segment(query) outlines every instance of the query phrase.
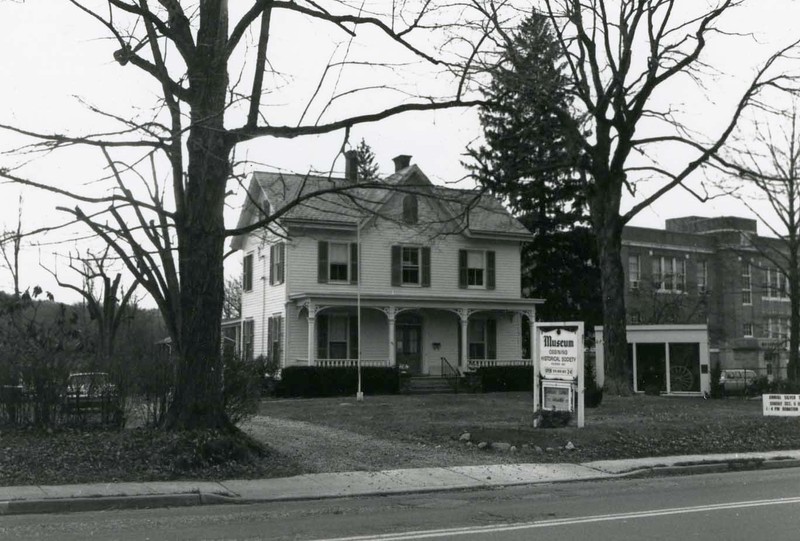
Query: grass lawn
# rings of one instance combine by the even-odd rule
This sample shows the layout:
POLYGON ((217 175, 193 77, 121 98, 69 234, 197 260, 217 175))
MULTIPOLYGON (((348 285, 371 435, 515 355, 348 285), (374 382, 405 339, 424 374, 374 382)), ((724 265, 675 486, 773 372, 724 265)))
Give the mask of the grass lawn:
POLYGON ((705 400, 698 398, 667 398, 647 396, 606 397, 599 408, 586 410, 586 426, 582 429, 572 426, 556 429, 532 429, 531 393, 492 393, 486 394, 368 396, 363 403, 356 403, 352 397, 315 399, 269 400, 262 402, 260 413, 268 416, 309 422, 385 439, 455 447, 466 445, 456 440, 464 432, 470 432, 472 442, 507 442, 519 447, 519 461, 576 461, 653 456, 790 449, 800 448, 800 418, 762 417, 760 400, 729 399, 705 400), (570 441, 577 449, 570 452, 562 448, 570 441))

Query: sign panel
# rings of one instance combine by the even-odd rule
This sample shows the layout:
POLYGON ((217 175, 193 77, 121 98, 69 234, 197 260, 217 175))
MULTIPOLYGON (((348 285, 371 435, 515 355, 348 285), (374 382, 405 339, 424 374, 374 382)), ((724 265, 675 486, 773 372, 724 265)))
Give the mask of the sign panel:
POLYGON ((543 405, 543 409, 547 410, 562 411, 574 411, 574 405, 572 393, 573 384, 547 381, 542 381, 543 405))
POLYGON ((800 416, 800 395, 794 394, 763 394, 762 399, 763 416, 800 416))
POLYGON ((540 371, 542 377, 547 379, 568 380, 574 380, 578 375, 578 361, 579 345, 582 341, 578 339, 577 332, 563 328, 557 328, 550 330, 542 329, 539 335, 539 349, 540 371))

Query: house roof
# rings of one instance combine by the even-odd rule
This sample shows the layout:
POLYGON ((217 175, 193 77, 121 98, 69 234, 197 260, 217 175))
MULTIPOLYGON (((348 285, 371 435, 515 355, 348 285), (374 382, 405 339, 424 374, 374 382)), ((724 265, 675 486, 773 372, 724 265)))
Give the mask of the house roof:
MULTIPOLYGON (((416 165, 411 165, 379 181, 373 186, 356 185, 352 181, 327 176, 258 172, 253 173, 248 190, 249 195, 240 215, 237 228, 244 227, 252 223, 261 212, 259 204, 266 197, 273 214, 286 210, 277 218, 282 224, 297 223, 338 225, 354 227, 365 217, 378 215, 381 208, 396 193, 410 193, 429 198, 460 224, 459 229, 468 234, 500 235, 527 238, 531 236, 530 232, 504 208, 502 204, 492 196, 475 190, 457 189, 433 185, 416 165)), ((242 235, 232 239, 232 249, 240 249, 243 241, 242 235)))

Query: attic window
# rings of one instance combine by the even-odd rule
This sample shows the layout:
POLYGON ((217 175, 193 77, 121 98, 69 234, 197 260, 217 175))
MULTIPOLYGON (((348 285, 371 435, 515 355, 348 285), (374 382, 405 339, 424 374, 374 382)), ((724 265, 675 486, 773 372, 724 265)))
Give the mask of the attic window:
POLYGON ((403 221, 407 224, 416 224, 418 221, 418 204, 417 199, 415 195, 406 195, 403 201, 403 221))
POLYGON ((265 198, 263 198, 260 203, 260 212, 262 213, 262 217, 268 217, 271 213, 271 209, 269 201, 265 198))

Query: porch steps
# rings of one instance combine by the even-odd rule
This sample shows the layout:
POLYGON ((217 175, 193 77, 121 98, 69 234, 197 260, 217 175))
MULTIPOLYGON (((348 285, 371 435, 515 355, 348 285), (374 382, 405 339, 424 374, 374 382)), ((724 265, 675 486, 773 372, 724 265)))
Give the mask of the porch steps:
POLYGON ((438 376, 412 376, 408 382, 407 392, 410 394, 427 394, 450 393, 456 392, 450 382, 445 378, 438 376))

